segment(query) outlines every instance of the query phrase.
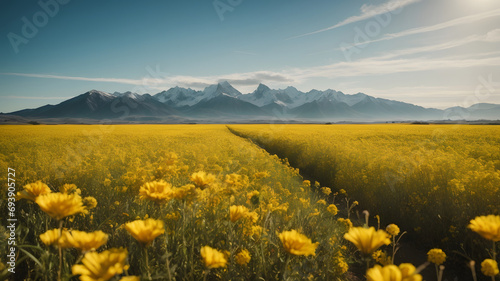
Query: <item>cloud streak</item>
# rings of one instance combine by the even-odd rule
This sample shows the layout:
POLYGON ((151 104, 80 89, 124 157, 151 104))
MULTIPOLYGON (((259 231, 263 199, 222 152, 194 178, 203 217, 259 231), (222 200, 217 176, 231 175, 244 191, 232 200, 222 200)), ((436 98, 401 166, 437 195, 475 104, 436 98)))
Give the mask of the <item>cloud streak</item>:
POLYGON ((429 45, 418 47, 392 51, 392 52, 385 55, 380 56, 380 58, 388 59, 407 55, 411 55, 421 53, 426 53, 440 51, 458 47, 466 45, 471 43, 478 42, 500 42, 500 29, 496 29, 490 31, 484 35, 473 35, 442 43, 439 44, 429 45))
MULTIPOLYGON (((476 22, 481 21, 488 18, 500 16, 500 9, 496 9, 490 11, 458 18, 448 21, 433 25, 409 29, 400 32, 394 33, 386 34, 380 38, 376 39, 353 44, 349 47, 347 49, 354 47, 368 44, 376 42, 385 41, 403 37, 431 32, 437 31, 448 28, 466 24, 470 24, 476 22)), ((499 36, 497 32, 496 34, 491 34, 491 37, 495 40, 499 36)), ((340 48, 336 50, 342 50, 340 48)))
POLYGON ((126 79, 120 78, 95 78, 89 77, 67 76, 56 75, 42 74, 19 73, 18 73, 0 73, 0 74, 5 75, 20 76, 24 77, 43 78, 51 79, 70 80, 84 81, 97 82, 107 82, 125 84, 136 85, 140 85, 143 80, 126 79))
POLYGON ((396 59, 388 60, 376 58, 365 59, 352 62, 344 62, 323 66, 310 68, 305 70, 297 70, 292 76, 298 76, 302 79, 324 77, 322 78, 337 77, 374 76, 409 72, 430 71, 444 69, 455 69, 475 67, 500 66, 500 56, 495 57, 479 58, 449 58, 435 59, 422 57, 409 59, 396 59))
POLYGON ((311 35, 323 32, 330 30, 353 23, 368 19, 386 13, 395 11, 409 5, 421 1, 419 0, 389 0, 388 2, 378 5, 373 5, 365 4, 360 7, 361 13, 360 15, 352 16, 332 26, 312 32, 288 38, 289 39, 293 39, 311 35))
MULTIPOLYGON (((126 84, 135 86, 133 90, 139 93, 145 93, 149 91, 164 90, 176 86, 200 89, 216 83, 227 81, 237 87, 241 87, 249 90, 260 83, 283 86, 293 85, 297 86, 308 80, 317 78, 348 77, 362 77, 424 71, 432 71, 442 69, 455 69, 475 67, 500 66, 500 51, 485 53, 472 53, 453 56, 434 58, 427 55, 419 57, 408 57, 423 53, 427 54, 438 51, 454 48, 475 42, 500 42, 500 29, 495 29, 483 34, 477 34, 441 43, 397 50, 393 50, 389 53, 353 61, 338 62, 326 65, 289 69, 278 71, 261 71, 227 74, 229 75, 193 76, 170 76, 160 71, 158 66, 153 78, 148 76, 138 79, 89 77, 22 73, 0 73, 0 75, 8 75, 38 78, 126 84)), ((500 15, 500 9, 453 20, 433 26, 403 31, 397 34, 415 34, 419 32, 426 32, 482 19, 486 16, 500 15)))
POLYGON ((70 98, 72 97, 42 97, 24 96, 3 96, 3 98, 18 99, 43 100, 65 100, 70 98))
MULTIPOLYGON (((299 84, 308 79, 339 77, 355 77, 372 76, 424 71, 430 71, 444 69, 455 69, 475 67, 500 66, 500 56, 498 53, 488 54, 488 57, 480 53, 467 56, 442 58, 438 59, 423 57, 404 59, 390 59, 386 56, 374 57, 351 62, 340 62, 328 65, 305 68, 299 68, 278 72, 265 71, 242 73, 237 73, 228 75, 218 76, 195 77, 191 76, 177 76, 154 79, 155 83, 150 85, 151 89, 163 90, 175 86, 201 88, 223 81, 227 81, 231 83, 235 86, 246 86, 257 85, 258 83, 287 84, 299 84)), ((44 78, 70 80, 107 82, 129 84, 139 86, 145 79, 94 78, 48 75, 38 74, 6 73, 9 75, 44 78)), ((404 49, 399 53, 405 53, 404 49)))
POLYGON ((81 81, 114 83, 131 85, 136 86, 134 91, 142 92, 146 90, 164 90, 170 87, 176 86, 197 88, 198 89, 206 87, 210 85, 222 82, 227 81, 235 86, 244 86, 255 85, 261 83, 271 83, 275 82, 286 83, 290 83, 295 82, 294 79, 281 73, 266 71, 256 71, 258 72, 239 73, 216 76, 202 76, 198 77, 188 76, 155 76, 155 78, 145 77, 141 79, 106 78, 56 75, 25 73, 0 73, 0 75, 7 75, 24 77, 81 81))

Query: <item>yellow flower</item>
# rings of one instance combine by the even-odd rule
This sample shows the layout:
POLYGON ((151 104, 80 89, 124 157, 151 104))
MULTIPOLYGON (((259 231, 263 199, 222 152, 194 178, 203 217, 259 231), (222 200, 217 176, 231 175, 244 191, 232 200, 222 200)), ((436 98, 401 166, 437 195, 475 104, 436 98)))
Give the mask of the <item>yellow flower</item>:
POLYGON ((422 277, 418 274, 416 274, 416 269, 414 265, 409 263, 403 263, 399 265, 399 269, 401 270, 403 280, 405 281, 416 280, 422 280, 422 277))
POLYGON ((308 208, 310 204, 310 203, 309 199, 301 198, 299 198, 299 200, 302 204, 304 208, 308 208))
POLYGON ((260 194, 259 191, 255 190, 246 194, 247 199, 246 203, 248 204, 259 205, 260 200, 259 197, 260 194))
POLYGON ((351 223, 350 219, 339 218, 338 220, 337 218, 337 222, 344 224, 344 225, 347 229, 351 229, 353 226, 352 221, 351 223))
POLYGON ((498 265, 496 261, 491 259, 485 259, 481 264, 481 270, 484 275, 489 276, 494 276, 499 274, 499 270, 498 265))
POLYGON ((319 209, 314 209, 314 212, 311 212, 308 216, 308 217, 312 217, 317 216, 321 213, 317 210, 319 209))
POLYGON ((118 280, 121 281, 140 281, 140 277, 138 276, 125 276, 120 279, 118 280))
POLYGON ((245 176, 240 175, 235 173, 233 173, 225 176, 225 183, 233 187, 240 187, 245 185, 248 184, 248 178, 245 176))
POLYGON ((87 209, 88 210, 95 208, 97 205, 97 201, 94 197, 90 196, 83 198, 83 203, 84 205, 87 209))
POLYGON ((344 236, 345 239, 353 243, 362 253, 369 254, 385 244, 386 245, 390 244, 390 240, 387 233, 383 230, 378 230, 376 231, 374 227, 367 228, 359 227, 353 227, 344 236))
POLYGON ((251 197, 258 196, 260 195, 260 192, 256 190, 253 191, 248 193, 247 192, 246 198, 247 196, 247 200, 251 200, 253 198, 251 197))
POLYGON ((470 221, 468 228, 479 234, 484 238, 497 242, 500 241, 500 216, 490 215, 486 216, 479 216, 474 219, 470 221))
POLYGON ((326 205, 326 201, 322 199, 319 200, 315 203, 319 204, 326 205))
POLYGON ((322 187, 321 190, 324 194, 328 196, 328 195, 332 193, 331 189, 327 187, 322 187))
POLYGON ((304 187, 310 187, 311 185, 310 181, 308 180, 304 180, 302 184, 304 187))
POLYGON ((141 199, 148 199, 157 203, 163 203, 172 199, 173 195, 172 185, 162 180, 156 181, 146 183, 140 187, 139 194, 141 199))
POLYGON ((157 237, 165 232, 164 225, 163 221, 149 218, 145 220, 138 220, 124 224, 125 228, 137 241, 147 246, 157 237))
POLYGON ((177 164, 179 156, 174 152, 169 152, 165 154, 164 157, 161 157, 163 161, 164 164, 168 166, 172 166, 177 164))
POLYGON ((250 222, 255 223, 258 221, 259 215, 255 212, 248 212, 245 217, 245 218, 249 220, 250 222))
POLYGON ((74 184, 65 184, 59 188, 60 193, 71 194, 75 193, 79 195, 81 194, 81 190, 77 188, 78 187, 74 184))
POLYGON ((111 183, 111 180, 106 178, 103 183, 103 184, 105 187, 109 187, 111 183))
POLYGON ((399 227, 395 224, 390 224, 386 227, 386 231, 392 236, 395 236, 399 234, 400 232, 400 231, 399 227))
MULTIPOLYGON (((41 240, 44 244, 48 246, 53 245, 58 245, 60 240, 60 238, 65 235, 66 235, 68 231, 66 229, 62 229, 61 233, 61 237, 60 237, 59 229, 51 229, 53 230, 49 230, 39 236, 41 240)), ((67 247, 63 247, 63 245, 60 245, 64 248, 68 248, 67 247)))
POLYGON ((109 280, 118 274, 122 274, 124 270, 127 270, 129 266, 125 264, 128 253, 126 249, 120 248, 121 249, 112 248, 114 249, 107 250, 101 253, 91 252, 86 253, 82 260, 82 264, 72 265, 72 271, 73 275, 80 275, 80 281, 104 281, 109 280))
POLYGON ((191 184, 187 184, 187 185, 182 186, 173 190, 173 198, 180 200, 185 199, 188 197, 193 196, 194 196, 196 192, 195 190, 195 186, 191 184))
POLYGON ((36 181, 38 182, 28 184, 23 187, 24 191, 18 192, 17 192, 16 200, 23 199, 27 199, 31 201, 35 201, 38 196, 50 193, 52 192, 48 186, 40 181, 36 181))
POLYGON ((429 262, 433 263, 437 265, 440 265, 445 262, 446 258, 446 254, 440 249, 436 248, 429 250, 427 254, 428 258, 427 258, 429 262))
POLYGON ((258 172, 254 174, 255 179, 258 180, 260 179, 269 177, 271 175, 266 171, 262 172, 258 172))
POLYGON ((294 255, 302 255, 307 256, 311 255, 315 256, 315 251, 319 244, 320 243, 312 243, 311 239, 304 235, 299 233, 295 229, 290 231, 285 231, 279 234, 279 238, 281 241, 286 251, 294 255))
POLYGON ((368 270, 366 276, 368 281, 421 281, 423 277, 419 274, 416 274, 414 265, 408 264, 401 264, 399 267, 395 265, 389 265, 382 267, 380 265, 376 265, 368 270))
POLYGON ((81 231, 71 230, 61 237, 60 243, 67 247, 76 248, 84 252, 98 249, 100 247, 106 243, 108 239, 108 235, 101 231, 89 232, 91 233, 81 231))
POLYGON ((230 206, 230 218, 231 222, 235 222, 241 218, 246 217, 246 216, 249 211, 245 206, 241 206, 233 205, 234 206, 230 206))
POLYGON ((180 219, 180 214, 176 212, 173 213, 165 215, 165 219, 170 220, 176 220, 180 219))
POLYGON ((244 235, 248 236, 252 236, 254 239, 258 239, 260 236, 263 230, 261 226, 255 225, 251 225, 249 226, 245 226, 245 228, 243 230, 244 235))
POLYGON ((348 264, 346 263, 344 258, 340 255, 334 258, 334 269, 337 273, 342 274, 347 272, 349 267, 348 268, 348 264))
POLYGON ((82 199, 79 195, 75 194, 49 193, 44 195, 38 196, 35 201, 39 205, 40 209, 46 213, 50 216, 58 220, 62 219, 69 216, 79 213, 89 213, 83 205, 82 199))
POLYGON ((251 259, 251 256, 248 250, 244 249, 237 254, 236 254, 235 258, 236 262, 240 265, 245 265, 249 263, 251 259))
POLYGON ((338 212, 338 208, 335 206, 337 205, 331 204, 327 207, 327 211, 333 215, 336 215, 338 212))
POLYGON ((206 267, 211 269, 214 268, 226 267, 227 261, 225 257, 224 258, 224 254, 219 251, 208 246, 203 246, 205 247, 202 247, 200 252, 206 267))
POLYGON ((194 182, 195 185, 201 188, 204 188, 209 185, 213 183, 216 179, 216 178, 213 174, 207 173, 203 171, 199 171, 199 172, 194 173, 190 176, 190 180, 194 182))
POLYGON ((389 256, 384 252, 380 250, 376 250, 372 255, 372 257, 374 260, 382 265, 388 265, 392 263, 392 260, 390 256, 389 256))

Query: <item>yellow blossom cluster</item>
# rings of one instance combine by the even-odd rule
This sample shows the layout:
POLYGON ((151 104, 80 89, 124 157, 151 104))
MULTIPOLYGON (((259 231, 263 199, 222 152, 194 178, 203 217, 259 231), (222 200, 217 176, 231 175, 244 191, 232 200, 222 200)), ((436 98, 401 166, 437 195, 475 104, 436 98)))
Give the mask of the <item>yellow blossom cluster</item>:
MULTIPOLYGON (((348 192, 350 197, 362 203, 363 208, 374 211, 386 220, 395 221, 404 229, 420 229, 419 234, 425 242, 443 240, 450 239, 464 236, 467 229, 459 228, 447 237, 440 237, 440 233, 447 233, 451 226, 461 225, 478 214, 498 214, 500 197, 500 127, 491 125, 479 126, 420 125, 402 124, 339 125, 326 127, 322 125, 290 125, 279 126, 245 125, 232 125, 228 127, 241 136, 245 137, 288 160, 311 178, 321 179, 322 184, 335 187, 339 195, 345 196, 348 192), (445 213, 449 220, 439 220, 433 219, 445 213), (448 202, 433 207, 429 207, 434 202, 448 202)), ((311 187, 311 181, 304 181, 303 187, 311 187)), ((500 239, 497 232, 491 238, 500 239)), ((456 241, 453 247, 459 247, 460 242, 456 241)), ((319 192, 328 193, 326 189, 320 189, 319 192)), ((481 227, 473 224, 472 228, 481 227)))
MULTIPOLYGON (((467 155, 455 147, 457 140, 452 138, 448 147, 430 142, 408 148, 395 145, 397 133, 375 134, 369 126, 339 126, 335 134, 329 128, 311 126, 309 138, 300 137, 305 131, 295 132, 295 126, 276 126, 271 129, 265 126, 182 125, 174 126, 115 126, 113 130, 82 144, 82 130, 92 131, 96 126, 63 126, 5 127, 3 133, 15 142, 19 152, 1 151, 0 165, 16 165, 23 171, 18 180, 23 188, 18 190, 16 206, 22 227, 18 231, 30 230, 23 249, 34 257, 21 260, 28 264, 27 281, 47 273, 47 280, 70 278, 85 280, 251 280, 255 278, 270 280, 284 276, 299 280, 344 280, 351 264, 360 257, 380 263, 366 272, 368 280, 418 281, 422 279, 413 265, 393 265, 388 244, 407 227, 386 214, 400 210, 402 221, 415 223, 411 229, 420 227, 425 231, 427 218, 420 216, 430 200, 443 196, 442 181, 451 187, 450 206, 463 206, 462 200, 469 199, 470 209, 462 207, 463 213, 445 210, 440 214, 449 214, 453 225, 458 226, 470 220, 469 212, 484 213, 494 207, 491 203, 480 204, 483 196, 496 200, 495 149, 485 143, 486 150, 463 147, 467 155), (353 214, 368 207, 381 214, 381 219, 398 222, 381 229, 357 226, 364 225, 353 214), (329 189, 316 181, 303 180, 298 171, 276 155, 288 158, 308 175, 321 175, 329 189), (233 133, 232 127, 250 136, 255 143, 266 141, 266 147, 278 154, 273 155, 233 133), (468 172, 453 161, 477 156, 474 172, 468 172), (323 134, 342 138, 341 142, 322 142, 323 134), (459 172, 444 173, 438 163, 457 168, 459 172), (388 186, 397 188, 397 194, 384 191, 388 186), (402 200, 394 201, 395 195, 407 200, 400 209, 402 200), (22 155, 41 155, 33 161, 22 155), (303 149, 297 151, 297 141, 301 141, 303 149), (448 162, 442 156, 448 153, 452 156, 448 162), (378 152, 374 145, 380 145, 382 151, 378 152), (287 128, 283 134, 278 128, 287 128)), ((472 219, 469 228, 478 237, 498 242, 498 216, 485 216, 472 219)), ((495 259, 485 259, 481 264, 483 274, 494 277, 499 273, 495 259)), ((428 135, 402 125, 395 125, 408 140, 428 135)), ((428 260, 440 265, 447 259, 445 254, 434 249, 429 252, 428 260)), ((459 238, 461 229, 444 226, 449 229, 459 238)), ((465 167, 471 168, 473 160, 465 160, 465 167)), ((385 126, 373 125, 380 130, 385 126)))

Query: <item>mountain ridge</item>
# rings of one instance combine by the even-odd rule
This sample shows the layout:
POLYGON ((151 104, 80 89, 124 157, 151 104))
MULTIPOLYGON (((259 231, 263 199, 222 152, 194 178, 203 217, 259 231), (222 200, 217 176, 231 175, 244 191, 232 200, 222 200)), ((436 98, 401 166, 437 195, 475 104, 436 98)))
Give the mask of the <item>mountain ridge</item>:
POLYGON ((307 92, 302 92, 291 86, 284 89, 272 89, 262 83, 251 93, 243 94, 226 81, 207 86, 202 92, 190 88, 174 87, 153 95, 128 92, 121 93, 115 92, 111 94, 102 91, 92 90, 54 105, 45 105, 37 108, 20 110, 4 114, 30 118, 75 118, 137 120, 143 118, 157 120, 172 118, 176 120, 221 120, 225 119, 236 120, 255 120, 278 119, 284 121, 297 119, 316 122, 345 121, 393 121, 412 120, 416 121, 439 120, 477 120, 481 119, 500 120, 500 105, 487 103, 474 104, 467 108, 461 107, 451 107, 444 110, 424 107, 399 101, 373 97, 362 93, 350 95, 330 89, 324 91, 313 89, 307 92))

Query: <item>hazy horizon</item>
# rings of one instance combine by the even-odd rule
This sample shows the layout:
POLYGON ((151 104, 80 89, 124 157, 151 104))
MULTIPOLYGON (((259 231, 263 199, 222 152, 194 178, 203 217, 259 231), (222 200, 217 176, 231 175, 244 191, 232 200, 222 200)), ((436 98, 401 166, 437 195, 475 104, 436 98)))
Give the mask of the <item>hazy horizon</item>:
POLYGON ((93 89, 111 93, 128 91, 154 94, 176 86, 201 90, 209 85, 226 80, 243 94, 252 93, 260 82, 274 89, 292 86, 303 92, 331 89, 352 95, 360 92, 375 97, 401 101, 429 108, 443 109, 455 106, 467 107, 476 103, 500 103, 500 29, 497 24, 500 16, 500 2, 492 0, 397 0, 308 2, 296 0, 260 1, 238 0, 143 2, 108 1, 104 3, 94 1, 43 0, 29 4, 17 1, 3 1, 0 5, 0 28, 3 38, 0 42, 0 113, 58 103, 93 89))

